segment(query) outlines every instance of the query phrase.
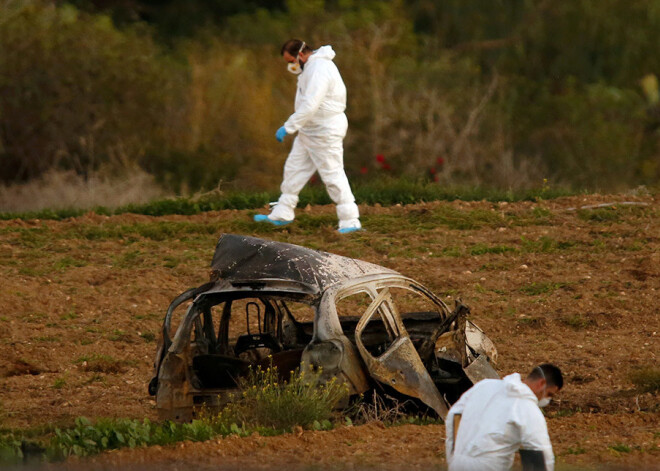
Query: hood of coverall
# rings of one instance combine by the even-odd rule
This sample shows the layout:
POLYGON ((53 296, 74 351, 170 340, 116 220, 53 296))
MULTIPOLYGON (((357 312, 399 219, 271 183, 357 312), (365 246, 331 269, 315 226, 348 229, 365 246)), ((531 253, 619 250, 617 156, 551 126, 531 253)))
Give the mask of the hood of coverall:
POLYGON ((311 55, 307 61, 308 62, 312 60, 322 59, 333 60, 336 55, 335 51, 334 51, 330 45, 326 45, 319 48, 311 55))
POLYGON ((522 380, 519 373, 513 373, 513 374, 506 376, 503 380, 505 384, 505 389, 508 396, 513 397, 517 397, 523 399, 528 399, 532 401, 536 404, 538 404, 538 400, 536 396, 529 387, 522 380))

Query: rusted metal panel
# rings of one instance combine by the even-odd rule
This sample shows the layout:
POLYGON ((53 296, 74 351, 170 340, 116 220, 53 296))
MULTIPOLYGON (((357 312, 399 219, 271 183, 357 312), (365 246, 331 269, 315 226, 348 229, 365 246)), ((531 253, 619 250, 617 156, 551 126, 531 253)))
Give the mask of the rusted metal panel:
POLYGON ((383 289, 367 309, 357 326, 355 337, 357 346, 371 376, 377 380, 390 386, 403 394, 420 399, 442 417, 446 415, 448 411, 447 405, 443 399, 422 362, 396 311, 386 308, 391 307, 389 289, 383 289), (382 322, 390 325, 390 334, 394 337, 392 343, 382 355, 375 357, 368 351, 361 339, 361 335, 366 325, 380 310, 382 322))
MULTIPOLYGON (((213 258, 210 282, 185 292, 173 301, 165 316, 149 391, 155 397, 161 417, 190 421, 197 406, 221 407, 237 388, 236 378, 243 374, 249 365, 260 366, 258 349, 274 352, 271 357, 288 372, 299 364, 322 367, 324 381, 335 377, 347 384, 351 394, 361 394, 381 383, 408 397, 418 399, 443 418, 447 411, 446 395, 442 388, 497 375, 488 360, 494 361, 497 354, 495 347, 482 331, 466 320, 469 309, 459 302, 452 313, 443 301, 418 283, 392 270, 366 262, 284 243, 228 234, 220 238, 213 258), (230 341, 229 326, 233 301, 247 298, 263 305, 264 316, 257 315, 259 330, 230 341), (403 318, 389 292, 393 288, 403 288, 418 294, 434 305, 436 310, 407 320, 415 339, 414 344, 403 322, 403 318), (374 302, 354 320, 338 317, 336 303, 343 298, 361 292, 366 293, 374 302), (306 304, 314 309, 314 322, 298 322, 286 306, 290 302, 306 304), (171 330, 173 310, 186 301, 192 301, 174 334, 171 330), (223 303, 220 320, 214 318, 212 307, 223 303), (372 317, 383 323, 365 329, 372 317), (371 345, 365 346, 363 336, 371 345), (451 372, 454 364, 459 371, 451 372)), ((461 392, 452 390, 452 397, 461 392)))
POLYGON ((466 376, 475 384, 483 379, 499 379, 499 376, 485 355, 480 355, 464 369, 466 376))

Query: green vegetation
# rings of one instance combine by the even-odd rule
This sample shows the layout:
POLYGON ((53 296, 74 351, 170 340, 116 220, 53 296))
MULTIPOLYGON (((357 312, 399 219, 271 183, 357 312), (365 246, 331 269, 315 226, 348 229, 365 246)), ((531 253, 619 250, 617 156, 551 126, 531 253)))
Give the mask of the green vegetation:
MULTIPOLYGON (((319 382, 322 372, 309 369, 292 371, 289 381, 281 381, 276 368, 252 370, 240 383, 243 392, 218 414, 214 415, 201 411, 201 418, 182 424, 172 422, 154 423, 148 420, 120 419, 100 419, 94 423, 83 417, 76 418, 74 426, 39 432, 25 433, 21 436, 13 432, 3 432, 0 436, 0 463, 15 463, 22 458, 21 443, 26 442, 43 449, 47 459, 53 461, 60 460, 70 456, 88 456, 107 450, 119 448, 169 444, 186 440, 203 441, 219 436, 235 435, 246 436, 256 431, 263 435, 274 435, 291 431, 293 427, 298 425, 315 430, 327 430, 333 427, 333 410, 339 401, 347 397, 347 386, 333 378, 326 383, 319 382), (34 437, 39 435, 52 435, 42 446, 34 437)), ((81 358, 77 362, 110 361, 106 358, 92 357, 85 359, 81 358)), ((59 378, 53 387, 60 388, 66 383, 59 378)), ((97 381, 101 379, 93 377, 90 381, 97 381)))
MULTIPOLYGON (((197 420, 189 424, 177 424, 170 422, 160 424, 150 422, 147 418, 143 421, 124 419, 102 419, 93 424, 87 418, 81 417, 76 419, 74 427, 69 429, 57 429, 46 450, 46 455, 49 460, 60 460, 72 455, 81 456, 86 456, 112 449, 150 445, 162 445, 185 440, 198 441, 208 440, 225 430, 216 429, 208 422, 197 420)), ((240 430, 236 427, 236 433, 240 434, 240 430)), ((227 434, 234 430, 227 430, 227 434)))
POLYGON ((528 327, 533 329, 538 328, 542 328, 545 323, 544 318, 537 316, 530 317, 526 317, 518 318, 516 322, 520 326, 528 327))
POLYGON ((240 423, 249 427, 263 427, 286 431, 291 430, 294 425, 309 427, 316 423, 327 424, 336 405, 349 396, 347 386, 333 378, 326 382, 320 382, 321 371, 314 371, 303 366, 291 372, 289 381, 284 381, 278 376, 277 368, 271 367, 264 370, 259 367, 251 371, 240 383, 242 394, 229 404, 218 417, 220 421, 240 423))
POLYGON ((586 453, 586 449, 580 445, 576 445, 575 447, 569 447, 564 453, 564 455, 578 455, 586 453))
POLYGON ((593 320, 587 317, 580 313, 575 313, 577 314, 568 315, 561 318, 560 321, 564 324, 576 330, 581 330, 596 324, 593 320))
POLYGON ((108 339, 112 341, 115 341, 130 342, 131 338, 130 334, 120 329, 115 329, 108 335, 108 339))
POLYGON ((519 289, 523 293, 531 296, 543 294, 548 294, 562 288, 564 288, 568 285, 566 283, 556 282, 533 282, 519 289))
POLYGON ((9 465, 22 463, 23 455, 21 447, 21 440, 12 433, 0 433, 0 465, 5 464, 9 465))
MULTIPOLYGON (((659 184, 659 113, 657 35, 660 19, 656 3, 643 0, 556 2, 516 0, 462 2, 458 0, 330 1, 171 2, 163 0, 126 2, 18 0, 0 6, 0 53, 4 66, 0 72, 1 181, 7 185, 34 180, 53 171, 70 171, 86 179, 97 172, 113 175, 149 172, 159 184, 180 195, 216 189, 252 188, 260 193, 228 196, 227 207, 255 208, 268 201, 277 185, 288 146, 275 143, 273 133, 289 114, 295 86, 278 54, 281 43, 291 35, 302 36, 312 45, 332 44, 350 95, 347 112, 352 131, 346 141, 346 167, 352 182, 375 184, 396 175, 430 183, 425 198, 453 198, 452 184, 519 190, 538 188, 539 197, 548 198, 566 188, 600 190, 659 184)), ((405 204, 421 195, 384 184, 370 192, 377 202, 405 204)), ((195 213, 208 203, 202 198, 195 201, 172 200, 152 208, 157 214, 195 213)), ((79 214, 74 210, 62 210, 52 218, 79 214)), ((597 211, 599 217, 611 217, 611 213, 597 211)))
POLYGON ((470 255, 496 254, 503 254, 509 252, 514 252, 517 250, 513 247, 505 246, 504 245, 494 246, 488 246, 484 244, 480 244, 470 248, 470 255))
POLYGON ((65 385, 66 387, 66 380, 63 378, 57 378, 54 382, 53 384, 53 388, 56 389, 62 389, 65 385))
MULTIPOLYGON (((565 190, 560 190, 549 193, 538 190, 501 191, 480 187, 461 187, 449 188, 426 182, 387 178, 373 182, 362 182, 354 185, 354 192, 358 203, 365 204, 389 206, 435 201, 451 201, 455 200, 470 201, 512 202, 528 200, 538 200, 575 194, 565 190)), ((158 216, 177 214, 184 215, 199 214, 205 212, 232 209, 261 209, 269 202, 277 199, 277 193, 212 192, 202 197, 166 199, 139 205, 133 204, 119 207, 113 210, 101 207, 93 208, 94 213, 101 215, 123 214, 128 213, 158 216)), ((60 220, 84 215, 89 209, 44 210, 35 212, 15 213, 0 212, 0 220, 21 219, 60 220)), ((317 186, 310 186, 301 191, 299 207, 332 203, 323 187, 317 186)), ((120 228, 113 230, 102 225, 98 227, 85 225, 77 229, 89 240, 112 237, 121 237, 125 234, 120 228)), ((23 241, 32 247, 39 248, 48 242, 49 232, 48 228, 22 229, 21 236, 23 241)), ((535 208, 522 224, 542 222, 551 215, 548 211, 535 208)), ((463 227, 463 221, 450 211, 438 215, 438 218, 459 227, 463 227)), ((156 231, 152 233, 154 240, 162 240, 170 235, 156 231)), ((491 221, 496 220, 501 216, 481 213, 482 219, 491 221)), ((195 229, 203 231, 205 226, 200 225, 195 229)), ((144 228, 147 233, 150 229, 144 228)))
POLYGON ((130 362, 123 360, 118 360, 108 355, 98 354, 92 354, 94 355, 79 357, 74 363, 81 365, 83 370, 92 372, 114 374, 122 372, 130 365, 130 362))
POLYGON ((627 445, 623 444, 616 444, 608 447, 611 450, 620 453, 629 453, 633 450, 627 445))
POLYGON ((537 240, 529 240, 525 237, 521 237, 521 242, 523 251, 533 253, 549 253, 561 250, 566 250, 578 244, 572 241, 557 241, 547 236, 543 236, 537 240))
POLYGON ((149 343, 154 342, 156 337, 154 333, 150 332, 144 332, 139 334, 141 338, 145 340, 145 342, 149 343))
POLYGON ((636 387, 638 391, 643 393, 648 392, 654 393, 660 390, 660 368, 654 365, 649 365, 638 368, 632 371, 629 375, 630 380, 636 387))
POLYGON ((620 222, 625 215, 641 215, 644 211, 644 207, 628 205, 616 205, 616 204, 609 207, 589 209, 584 209, 578 210, 577 214, 580 219, 593 222, 620 222))

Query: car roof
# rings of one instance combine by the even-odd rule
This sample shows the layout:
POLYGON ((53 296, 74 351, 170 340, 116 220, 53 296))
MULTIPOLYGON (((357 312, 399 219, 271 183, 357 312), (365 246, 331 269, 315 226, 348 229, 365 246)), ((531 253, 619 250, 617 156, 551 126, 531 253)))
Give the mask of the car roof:
POLYGON ((372 275, 401 275, 396 271, 364 261, 290 244, 235 234, 223 234, 217 244, 211 265, 212 280, 217 285, 208 291, 226 290, 228 283, 236 287, 245 287, 254 286, 260 289, 277 286, 284 282, 291 287, 299 286, 302 294, 320 294, 331 286, 353 279, 359 279, 372 275))

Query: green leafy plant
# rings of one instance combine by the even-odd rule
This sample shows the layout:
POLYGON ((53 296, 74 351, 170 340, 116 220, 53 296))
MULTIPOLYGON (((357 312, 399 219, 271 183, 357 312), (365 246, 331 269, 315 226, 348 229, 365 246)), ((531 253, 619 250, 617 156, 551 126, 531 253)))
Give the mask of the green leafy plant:
POLYGON ((21 462, 23 458, 23 455, 21 447, 21 440, 17 438, 14 434, 11 433, 7 434, 0 434, 0 465, 5 464, 17 464, 21 462))
POLYGON ((303 366, 291 372, 289 380, 283 380, 275 367, 251 369, 247 376, 239 382, 242 392, 241 397, 236 397, 218 417, 221 422, 232 422, 241 423, 249 427, 263 427, 279 430, 290 430, 297 425, 312 428, 319 428, 315 423, 326 424, 332 416, 334 407, 348 395, 348 387, 334 378, 326 382, 320 380, 322 373, 320 369, 315 371, 303 366))
POLYGON ((62 389, 65 385, 66 387, 66 380, 63 378, 58 378, 54 381, 53 388, 56 389, 62 389))
POLYGON ((89 419, 82 417, 75 419, 75 427, 68 429, 56 429, 45 454, 49 460, 60 460, 72 455, 81 456, 88 456, 107 450, 128 447, 132 448, 149 445, 163 445, 186 440, 195 441, 203 441, 208 440, 220 434, 226 435, 232 433, 244 435, 246 430, 238 427, 225 427, 207 420, 195 420, 190 423, 179 424, 172 422, 154 423, 145 418, 143 421, 127 419, 102 419, 93 424, 89 419))
POLYGON ((609 449, 619 453, 629 453, 633 450, 627 445, 623 444, 616 444, 608 447, 609 449))

